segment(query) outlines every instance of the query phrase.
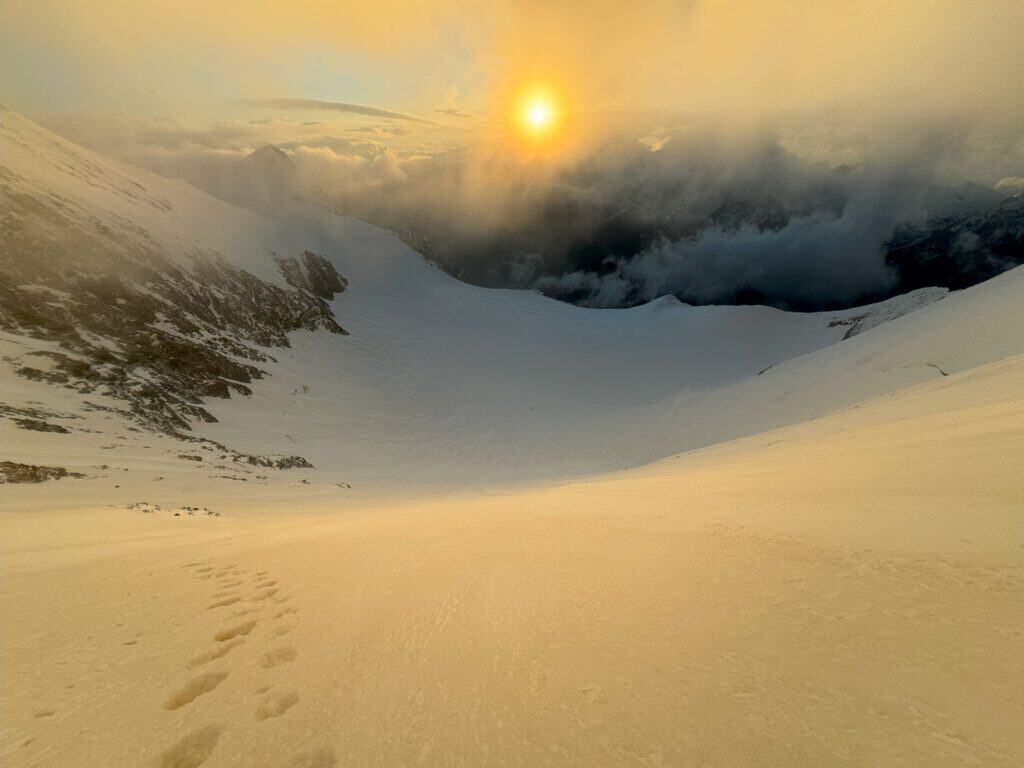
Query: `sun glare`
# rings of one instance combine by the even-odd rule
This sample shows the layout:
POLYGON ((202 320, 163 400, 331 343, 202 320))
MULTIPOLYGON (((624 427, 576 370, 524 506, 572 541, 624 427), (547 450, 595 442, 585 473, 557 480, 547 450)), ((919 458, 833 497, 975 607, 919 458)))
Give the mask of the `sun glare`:
POLYGON ((538 136, 548 133, 556 122, 557 114, 553 100, 549 96, 542 94, 534 94, 524 100, 520 113, 522 122, 528 133, 534 136, 538 136))
POLYGON ((548 125, 552 121, 553 111, 551 105, 547 102, 538 100, 530 104, 526 114, 526 118, 531 127, 535 129, 539 129, 548 125))

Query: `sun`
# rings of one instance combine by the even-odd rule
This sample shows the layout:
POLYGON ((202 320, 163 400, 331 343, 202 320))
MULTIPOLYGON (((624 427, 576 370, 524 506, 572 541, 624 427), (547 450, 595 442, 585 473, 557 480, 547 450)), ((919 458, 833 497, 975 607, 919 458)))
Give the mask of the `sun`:
POLYGON ((549 126, 552 121, 554 111, 552 105, 548 101, 540 99, 534 99, 527 105, 524 117, 529 126, 534 130, 541 130, 549 126))
POLYGON ((523 99, 520 110, 520 120, 526 133, 536 138, 549 133, 554 127, 558 119, 558 112, 554 99, 546 93, 533 93, 523 99))

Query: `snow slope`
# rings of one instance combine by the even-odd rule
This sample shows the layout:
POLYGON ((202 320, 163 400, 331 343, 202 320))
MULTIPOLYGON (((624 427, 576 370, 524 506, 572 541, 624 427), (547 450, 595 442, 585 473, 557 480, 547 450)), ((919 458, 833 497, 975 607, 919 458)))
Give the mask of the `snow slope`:
POLYGON ((501 493, 352 506, 341 516, 336 503, 296 516, 294 498, 253 500, 258 507, 214 519, 108 508, 4 515, 0 547, 4 714, 0 758, 10 765, 308 768, 373 765, 478 766, 913 766, 1018 768, 1024 760, 1021 636, 1024 631, 1024 486, 1024 356, 1018 356, 903 390, 833 415, 630 470, 572 483, 501 493))

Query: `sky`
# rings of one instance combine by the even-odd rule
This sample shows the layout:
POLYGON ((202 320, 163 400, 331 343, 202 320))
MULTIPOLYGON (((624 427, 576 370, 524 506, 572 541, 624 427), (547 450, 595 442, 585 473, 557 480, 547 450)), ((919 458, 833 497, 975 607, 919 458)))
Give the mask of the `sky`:
POLYGON ((147 0, 143 3, 126 0, 4 0, 0 7, 0 92, 9 105, 29 112, 91 110, 212 117, 240 112, 233 98, 304 98, 329 100, 428 115, 436 109, 458 109, 477 114, 506 110, 517 88, 537 79, 562 94, 566 107, 587 112, 624 109, 718 110, 799 108, 841 100, 858 100, 877 110, 899 104, 935 109, 951 105, 993 108, 1021 95, 1024 78, 1024 11, 1019 0, 735 0, 641 0, 629 3, 606 0, 493 0, 377 0, 373 2, 147 0))

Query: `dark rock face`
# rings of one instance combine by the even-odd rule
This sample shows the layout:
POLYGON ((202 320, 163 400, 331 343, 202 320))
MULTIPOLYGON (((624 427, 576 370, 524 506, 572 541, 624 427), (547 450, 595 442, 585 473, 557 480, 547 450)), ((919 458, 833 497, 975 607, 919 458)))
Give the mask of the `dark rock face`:
POLYGON ((1024 262, 1024 195, 1014 195, 983 211, 966 216, 938 219, 921 228, 904 228, 887 245, 886 262, 898 271, 899 279, 895 292, 900 293, 926 286, 941 286, 953 289, 965 288, 991 278, 1024 262))
POLYGON ((5 360, 23 377, 72 388, 83 393, 98 392, 124 401, 123 415, 144 427, 174 434, 189 430, 192 420, 216 421, 203 406, 204 398, 252 394, 247 385, 266 375, 259 364, 274 361, 265 348, 289 347, 288 333, 299 329, 344 334, 327 303, 348 284, 325 258, 307 251, 299 257, 274 256, 290 288, 268 283, 229 263, 222 255, 210 251, 190 253, 190 265, 173 260, 145 232, 126 220, 117 228, 106 225, 72 201, 50 194, 25 194, 13 172, 0 168, 0 197, 3 215, 0 233, 0 329, 54 343, 50 350, 31 352, 5 360))
POLYGON ((83 474, 72 472, 60 467, 30 465, 6 461, 0 461, 0 483, 39 483, 49 480, 55 480, 65 478, 85 478, 83 474))
POLYGON ((256 456, 250 455, 247 460, 250 464, 267 468, 287 469, 304 468, 313 468, 313 465, 303 458, 298 456, 290 456, 278 459, 274 459, 263 456, 256 456))
POLYGON ((347 286, 347 281, 337 273, 333 266, 323 257, 309 251, 304 251, 301 260, 293 257, 276 257, 277 262, 286 280, 290 285, 327 301, 332 300, 336 294, 343 292, 347 286))

